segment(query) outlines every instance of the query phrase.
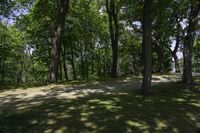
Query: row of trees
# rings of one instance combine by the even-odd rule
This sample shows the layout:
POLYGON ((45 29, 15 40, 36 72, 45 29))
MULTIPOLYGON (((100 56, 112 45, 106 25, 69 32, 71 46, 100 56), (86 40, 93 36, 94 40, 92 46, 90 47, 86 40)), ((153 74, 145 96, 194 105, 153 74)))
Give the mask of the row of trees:
POLYGON ((143 1, 137 0, 133 1, 127 0, 81 0, 77 1, 63 0, 56 1, 52 0, 39 0, 33 1, 27 0, 5 1, 1 1, 0 15, 1 21, 1 56, 0 54, 1 68, 1 82, 44 82, 46 81, 53 82, 104 77, 110 77, 115 78, 120 75, 143 74, 143 85, 142 94, 149 94, 151 91, 151 78, 152 73, 165 73, 171 71, 171 65, 174 61, 176 72, 180 72, 180 66, 177 52, 183 52, 183 83, 192 84, 192 67, 199 71, 199 45, 198 32, 199 24, 198 20, 200 5, 199 0, 168 0, 164 1, 160 0, 147 0, 143 1), (5 24, 6 20, 10 23, 9 17, 13 17, 13 14, 21 14, 17 16, 14 24, 5 24), (192 65, 192 57, 194 57, 194 65, 192 65), (194 56, 191 55, 194 47, 194 56))

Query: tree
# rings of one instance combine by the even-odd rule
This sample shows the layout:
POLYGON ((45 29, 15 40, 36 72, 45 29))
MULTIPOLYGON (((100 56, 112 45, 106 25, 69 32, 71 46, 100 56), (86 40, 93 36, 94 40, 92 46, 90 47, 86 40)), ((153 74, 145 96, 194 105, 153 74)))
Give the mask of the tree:
POLYGON ((195 41, 193 49, 193 55, 194 53, 193 60, 193 68, 194 72, 196 72, 200 73, 200 51, 199 53, 200 49, 200 38, 197 38, 195 41))
POLYGON ((118 47, 119 35, 119 31, 118 16, 119 10, 116 4, 116 0, 106 0, 106 7, 109 18, 109 26, 111 42, 112 50, 112 61, 111 72, 111 76, 112 78, 116 78, 117 76, 117 71, 118 55, 118 47))
POLYGON ((196 25, 198 21, 198 15, 200 8, 200 2, 194 2, 196 3, 192 3, 190 8, 190 12, 188 20, 187 34, 184 39, 184 45, 183 52, 184 58, 183 75, 183 82, 186 84, 192 84, 193 80, 192 82, 192 50, 195 34, 196 25))
POLYGON ((142 29, 143 29, 142 47, 143 66, 143 76, 142 93, 143 95, 147 95, 150 94, 151 90, 151 86, 152 72, 152 45, 151 40, 152 22, 151 14, 152 10, 152 5, 153 1, 151 0, 145 0, 144 4, 143 15, 142 29))
MULTIPOLYGON (((0 77, 5 82, 45 82, 47 78, 49 82, 103 78, 111 75, 114 79, 118 76, 126 76, 130 74, 138 75, 142 73, 142 68, 144 77, 143 88, 143 94, 150 93, 151 83, 151 73, 157 72, 162 73, 169 72, 171 69, 172 57, 175 62, 177 70, 178 71, 177 51, 182 50, 182 46, 184 35, 189 35, 187 32, 189 28, 182 25, 188 23, 187 19, 190 12, 189 7, 198 3, 196 0, 188 1, 189 0, 179 1, 168 0, 166 1, 159 0, 152 2, 134 0, 134 3, 129 0, 107 0, 97 1, 91 0, 67 1, 61 0, 57 1, 51 0, 37 0, 33 1, 27 0, 3 0, 0 5, 1 12, 0 17, 1 23, 13 16, 16 21, 16 23, 6 25, 8 31, 1 27, 0 58, 0 77), (17 10, 26 9, 26 14, 21 14, 17 17, 12 15, 17 10), (176 47, 172 51, 172 45, 176 47), (21 44, 19 49, 16 47, 21 44), (70 13, 67 12, 70 7, 70 13), (17 81, 15 75, 18 75, 17 81), (152 10, 150 6, 153 6, 152 10)), ((196 48, 195 55, 199 52, 196 48)))
POLYGON ((175 67, 175 71, 176 73, 180 73, 180 67, 179 65, 177 53, 179 49, 181 41, 182 41, 181 28, 182 30, 180 22, 182 21, 181 15, 180 17, 178 13, 178 12, 173 13, 176 15, 174 15, 175 17, 174 16, 175 22, 175 30, 176 30, 175 34, 176 38, 176 42, 175 46, 173 50, 170 48, 169 49, 173 58, 174 58, 175 67))
POLYGON ((61 38, 65 22, 65 18, 68 11, 69 5, 69 0, 60 0, 59 3, 60 1, 59 5, 59 9, 56 21, 55 26, 54 36, 52 49, 51 54, 52 58, 51 56, 51 61, 49 70, 48 79, 49 82, 57 82, 58 78, 58 72, 60 61, 61 44, 61 38))

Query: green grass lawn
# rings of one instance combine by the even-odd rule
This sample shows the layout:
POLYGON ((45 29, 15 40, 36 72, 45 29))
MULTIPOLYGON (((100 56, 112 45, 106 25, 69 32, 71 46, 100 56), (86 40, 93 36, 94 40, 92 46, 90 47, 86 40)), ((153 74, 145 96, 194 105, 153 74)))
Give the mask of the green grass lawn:
POLYGON ((198 77, 195 82, 199 85, 191 86, 186 86, 180 83, 167 83, 159 85, 153 87, 153 92, 152 96, 144 97, 139 95, 139 91, 119 93, 107 94, 98 93, 89 95, 85 97, 73 99, 60 99, 44 97, 37 97, 33 99, 27 99, 26 101, 14 103, 11 107, 4 108, 0 113, 0 133, 55 133, 78 133, 82 132, 115 133, 126 133, 130 132, 147 133, 195 133, 200 127, 200 81, 198 77), (38 103, 38 104, 31 105, 31 103, 38 103))

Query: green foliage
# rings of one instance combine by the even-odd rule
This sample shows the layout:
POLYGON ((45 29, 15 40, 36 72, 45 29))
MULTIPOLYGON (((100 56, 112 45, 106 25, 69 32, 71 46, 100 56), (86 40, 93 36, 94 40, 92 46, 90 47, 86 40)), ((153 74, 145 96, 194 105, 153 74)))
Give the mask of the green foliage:
MULTIPOLYGON (((47 78, 51 58, 51 50, 53 42, 54 31, 59 2, 51 0, 17 0, 13 1, 9 0, 2 0, 0 6, 0 17, 2 18, 0 28, 1 45, 0 46, 0 58, 1 64, 0 70, 1 82, 45 82, 47 78), (12 17, 13 11, 18 14, 17 17, 13 17, 17 20, 13 25, 7 24, 2 19, 12 17), (24 10, 25 14, 19 14, 24 10)), ((77 1, 70 1, 70 9, 65 21, 64 32, 62 38, 62 53, 60 59, 61 68, 59 71, 59 81, 82 79, 88 79, 109 77, 111 68, 112 57, 108 17, 105 6, 105 0, 79 0, 77 1)), ((198 1, 194 0, 190 1, 186 0, 175 1, 171 0, 159 0, 153 2, 153 30, 152 34, 153 48, 153 72, 158 73, 167 72, 171 71, 172 57, 170 48, 172 44, 176 39, 178 33, 181 39, 180 44, 182 44, 187 27, 183 27, 183 23, 187 23, 188 12, 191 4, 198 1), (179 25, 178 27, 177 20, 179 20, 179 25)), ((119 0, 116 7, 120 10, 119 15, 119 32, 120 36, 119 41, 118 76, 131 75, 129 74, 139 75, 142 73, 141 56, 142 27, 141 26, 143 19, 143 1, 135 0, 130 2, 130 0, 119 0)), ((199 71, 198 65, 198 46, 195 46, 194 51, 194 66, 196 71, 199 71)), ((180 45, 178 51, 182 50, 180 45)))
POLYGON ((1 68, 0 66, 1 74, 0 72, 1 78, 1 82, 3 83, 5 79, 5 82, 12 82, 17 80, 17 76, 21 73, 23 68, 23 64, 22 60, 25 56, 24 49, 25 46, 24 45, 22 37, 23 34, 17 31, 16 30, 14 27, 7 27, 7 26, 2 24, 0 28, 0 40, 1 38, 0 45, 1 49, 0 47, 1 52, 0 56, 1 68))

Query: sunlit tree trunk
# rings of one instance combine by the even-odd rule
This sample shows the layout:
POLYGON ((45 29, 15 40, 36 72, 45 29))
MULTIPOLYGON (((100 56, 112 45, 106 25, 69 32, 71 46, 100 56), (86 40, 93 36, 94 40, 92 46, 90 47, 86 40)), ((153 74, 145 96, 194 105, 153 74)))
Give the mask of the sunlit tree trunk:
MULTIPOLYGON (((180 36, 178 30, 177 32, 176 39, 176 43, 175 48, 172 52, 172 55, 174 59, 175 65, 175 72, 178 73, 180 72, 180 66, 179 68, 178 58, 177 54, 180 43, 180 36)), ((178 24, 178 27, 180 27, 180 24, 178 24)))
POLYGON ((66 81, 70 80, 68 78, 67 68, 66 61, 66 48, 67 47, 63 46, 62 54, 63 60, 63 67, 64 71, 65 81, 66 81))
POLYGON ((59 7, 58 15, 56 20, 54 36, 53 44, 51 54, 51 59, 49 71, 48 77, 48 81, 51 82, 57 82, 58 76, 58 71, 60 59, 61 43, 61 38, 65 22, 65 18, 68 11, 69 5, 69 0, 60 0, 59 7))

